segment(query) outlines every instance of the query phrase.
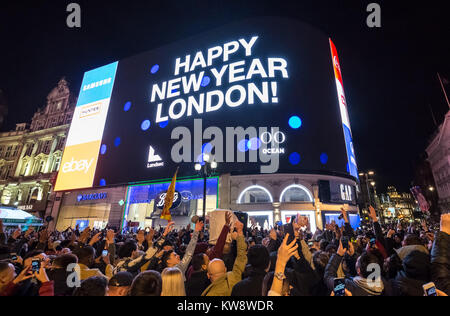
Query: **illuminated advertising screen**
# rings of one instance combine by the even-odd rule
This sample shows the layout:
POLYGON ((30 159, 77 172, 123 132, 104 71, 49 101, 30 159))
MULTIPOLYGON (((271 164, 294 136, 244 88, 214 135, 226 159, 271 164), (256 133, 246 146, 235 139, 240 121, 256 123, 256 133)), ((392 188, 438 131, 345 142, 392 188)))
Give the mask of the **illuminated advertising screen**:
POLYGON ((330 57, 330 41, 324 34, 308 25, 289 19, 264 17, 236 23, 104 66, 85 73, 56 184, 57 191, 171 178, 179 166, 179 177, 196 175, 195 162, 203 163, 206 154, 219 165, 216 172, 237 174, 270 173, 322 173, 357 177, 350 127, 342 84, 336 93, 336 68, 338 64, 337 54, 330 57))

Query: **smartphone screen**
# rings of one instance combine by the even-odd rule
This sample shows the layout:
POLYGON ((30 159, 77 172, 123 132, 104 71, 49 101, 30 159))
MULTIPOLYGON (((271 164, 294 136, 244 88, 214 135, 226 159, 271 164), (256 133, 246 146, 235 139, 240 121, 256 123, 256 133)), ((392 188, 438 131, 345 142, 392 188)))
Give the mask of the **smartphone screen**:
POLYGON ((427 289, 427 296, 437 296, 436 288, 434 287, 430 287, 432 288, 427 289))
POLYGON ((345 278, 335 278, 334 281, 334 290, 335 296, 345 296, 345 278))
POLYGON ((40 268, 40 260, 33 260, 32 263, 32 272, 39 272, 40 268))
POLYGON ((103 250, 102 255, 104 257, 108 256, 108 250, 103 250))
POLYGON ((423 286, 426 296, 437 296, 436 288, 434 283, 430 282, 432 283, 430 283, 423 285, 423 286))

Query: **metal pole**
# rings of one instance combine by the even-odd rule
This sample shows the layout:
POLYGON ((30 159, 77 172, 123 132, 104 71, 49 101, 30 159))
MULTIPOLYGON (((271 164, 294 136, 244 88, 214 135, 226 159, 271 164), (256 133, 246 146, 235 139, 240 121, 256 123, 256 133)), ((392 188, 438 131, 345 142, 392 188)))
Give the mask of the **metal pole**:
MULTIPOLYGON (((207 174, 207 165, 205 161, 203 176, 203 212, 203 216, 204 224, 205 224, 206 221, 206 192, 207 174)), ((205 225, 203 227, 204 230, 206 226, 207 225, 205 225)))
POLYGON ((368 175, 369 174, 365 173, 366 185, 368 197, 368 202, 367 209, 371 204, 371 199, 370 192, 368 184, 368 175))

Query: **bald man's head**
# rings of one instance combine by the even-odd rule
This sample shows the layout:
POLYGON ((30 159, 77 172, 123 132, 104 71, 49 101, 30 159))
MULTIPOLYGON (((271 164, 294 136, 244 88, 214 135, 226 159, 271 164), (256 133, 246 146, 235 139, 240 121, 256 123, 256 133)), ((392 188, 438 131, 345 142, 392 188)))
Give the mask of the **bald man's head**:
POLYGON ((211 281, 212 282, 226 275, 227 270, 223 260, 219 259, 215 259, 211 261, 210 262, 208 266, 208 276, 211 281))

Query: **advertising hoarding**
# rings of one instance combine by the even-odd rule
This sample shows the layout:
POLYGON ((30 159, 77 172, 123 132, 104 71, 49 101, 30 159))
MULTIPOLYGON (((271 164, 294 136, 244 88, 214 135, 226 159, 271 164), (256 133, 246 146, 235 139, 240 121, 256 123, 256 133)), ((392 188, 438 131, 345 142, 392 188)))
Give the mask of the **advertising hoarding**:
POLYGON ((265 17, 239 22, 95 69, 85 74, 55 188, 58 191, 170 178, 179 166, 179 177, 195 175, 194 164, 203 161, 203 154, 207 154, 218 163, 218 173, 323 173, 357 177, 350 127, 342 85, 336 100, 338 54, 331 55, 337 63, 330 60, 330 40, 320 31, 295 20, 265 17))

